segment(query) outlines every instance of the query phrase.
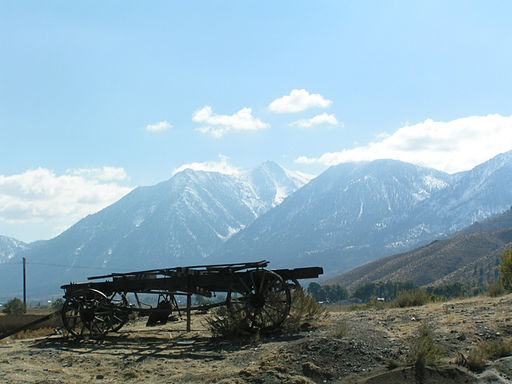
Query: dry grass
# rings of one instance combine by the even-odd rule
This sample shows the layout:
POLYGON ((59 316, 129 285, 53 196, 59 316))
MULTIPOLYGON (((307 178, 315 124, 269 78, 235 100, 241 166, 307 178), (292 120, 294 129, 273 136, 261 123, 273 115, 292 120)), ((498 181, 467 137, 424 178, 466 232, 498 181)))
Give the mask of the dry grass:
POLYGON ((336 338, 340 338, 340 339, 348 335, 349 330, 349 326, 347 322, 343 320, 336 324, 332 333, 332 336, 336 338))
POLYGON ((31 330, 27 330, 17 333, 13 335, 6 339, 17 340, 34 338, 52 335, 56 332, 54 328, 38 328, 40 329, 31 330))

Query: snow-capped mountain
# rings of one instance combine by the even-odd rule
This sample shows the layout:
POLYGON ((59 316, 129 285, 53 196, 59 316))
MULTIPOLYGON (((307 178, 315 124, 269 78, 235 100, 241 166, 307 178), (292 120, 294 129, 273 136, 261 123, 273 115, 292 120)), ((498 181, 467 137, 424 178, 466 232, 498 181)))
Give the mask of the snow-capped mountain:
MULTIPOLYGON (((409 250, 450 234, 471 224, 507 210, 512 204, 512 151, 501 155, 469 171, 452 175, 394 160, 380 160, 364 163, 342 164, 331 168, 306 184, 308 177, 290 172, 270 162, 236 175, 186 170, 155 186, 137 188, 116 203, 93 215, 88 216, 54 239, 31 244, 29 249, 15 255, 28 257, 30 281, 40 283, 33 289, 40 290, 44 283, 54 291, 61 282, 80 280, 89 275, 167 266, 248 261, 267 259, 272 261, 272 267, 323 266, 327 277, 338 275, 354 267, 377 258, 409 250), (45 262, 63 266, 62 269, 42 266, 45 262), (31 262, 41 266, 30 269, 31 262)), ((8 279, 1 279, 0 290, 6 290, 8 279)))
POLYGON ((289 195, 311 180, 313 176, 298 172, 293 172, 283 168, 274 162, 267 161, 260 166, 252 169, 242 174, 242 178, 253 187, 255 192, 259 199, 265 202, 265 211, 269 209, 269 202, 273 208, 278 205, 289 195))
POLYGON ((182 265, 208 263, 207 257, 234 234, 247 226, 262 214, 278 204, 285 197, 303 185, 307 180, 290 172, 271 162, 267 163, 236 176, 212 172, 185 170, 176 174, 170 179, 154 186, 137 188, 115 203, 99 212, 81 220, 56 238, 38 243, 23 253, 29 263, 38 261, 65 266, 60 272, 55 268, 38 268, 37 274, 46 274, 45 282, 57 282, 81 279, 94 273, 124 271, 182 265))
POLYGON ((6 262, 13 259, 16 253, 26 249, 28 245, 25 243, 10 237, 0 236, 0 263, 6 262))
POLYGON ((248 260, 265 258, 271 260, 274 266, 297 265, 321 265, 328 271, 327 275, 333 275, 380 257, 408 250, 437 238, 443 237, 473 223, 505 211, 512 203, 512 152, 501 155, 469 171, 453 175, 393 160, 379 160, 367 163, 343 164, 332 167, 292 195, 280 205, 259 218, 247 228, 231 238, 214 256, 219 260, 248 260))

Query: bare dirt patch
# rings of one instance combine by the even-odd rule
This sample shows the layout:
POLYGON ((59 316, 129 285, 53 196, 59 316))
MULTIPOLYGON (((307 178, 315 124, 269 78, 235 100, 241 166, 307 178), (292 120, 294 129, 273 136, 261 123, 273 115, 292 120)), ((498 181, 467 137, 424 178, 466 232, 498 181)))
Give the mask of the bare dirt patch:
POLYGON ((59 335, 23 340, 9 339, 0 344, 0 382, 19 383, 137 383, 141 382, 166 383, 361 383, 383 384, 397 382, 451 383, 492 382, 510 382, 512 373, 512 359, 505 358, 489 363, 485 372, 476 374, 454 364, 458 352, 466 355, 481 342, 512 337, 512 294, 498 299, 483 298, 401 309, 368 310, 357 312, 334 312, 317 328, 305 329, 296 334, 271 336, 235 341, 221 341, 212 339, 206 330, 201 316, 194 316, 191 333, 184 332, 184 321, 146 329, 144 320, 133 322, 101 341, 78 341, 59 335), (444 346, 446 353, 440 366, 426 368, 421 377, 412 367, 401 367, 390 371, 386 368, 390 359, 403 361, 409 350, 410 341, 421 322, 427 323, 434 329, 435 341, 444 346), (341 323, 345 332, 339 333, 341 323))

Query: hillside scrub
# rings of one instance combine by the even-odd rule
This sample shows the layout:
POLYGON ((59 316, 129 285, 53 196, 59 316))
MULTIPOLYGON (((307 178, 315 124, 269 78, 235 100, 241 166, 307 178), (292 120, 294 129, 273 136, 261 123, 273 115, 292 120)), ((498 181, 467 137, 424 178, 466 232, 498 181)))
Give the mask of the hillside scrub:
POLYGON ((490 284, 486 289, 484 293, 486 296, 491 297, 498 297, 504 295, 506 292, 503 285, 501 281, 498 280, 490 284))
POLYGON ((512 248, 506 248, 501 256, 501 263, 498 267, 498 269, 501 274, 500 279, 502 283, 505 290, 510 291, 512 290, 512 248))

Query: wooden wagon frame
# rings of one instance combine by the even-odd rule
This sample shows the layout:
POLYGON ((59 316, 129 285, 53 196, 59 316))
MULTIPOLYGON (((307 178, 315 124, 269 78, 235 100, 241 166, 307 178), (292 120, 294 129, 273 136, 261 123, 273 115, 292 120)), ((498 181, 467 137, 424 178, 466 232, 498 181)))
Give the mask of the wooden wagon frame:
POLYGON ((187 331, 190 331, 191 317, 191 310, 223 306, 243 320, 247 327, 253 330, 270 331, 280 326, 289 314, 291 303, 290 288, 300 288, 298 279, 317 278, 324 270, 320 267, 267 270, 268 261, 245 263, 191 266, 149 270, 89 277, 87 282, 63 285, 65 301, 61 313, 64 328, 75 337, 103 338, 108 332, 118 331, 127 321, 131 313, 136 313, 140 316, 148 316, 148 325, 164 324, 174 314, 186 313, 187 331), (217 293, 225 293, 225 301, 192 307, 192 295, 210 297, 217 293), (158 295, 157 307, 144 307, 138 297, 142 294, 158 295), (186 306, 180 309, 177 298, 181 295, 186 297, 186 306), (130 304, 126 296, 132 292, 138 304, 130 304))

